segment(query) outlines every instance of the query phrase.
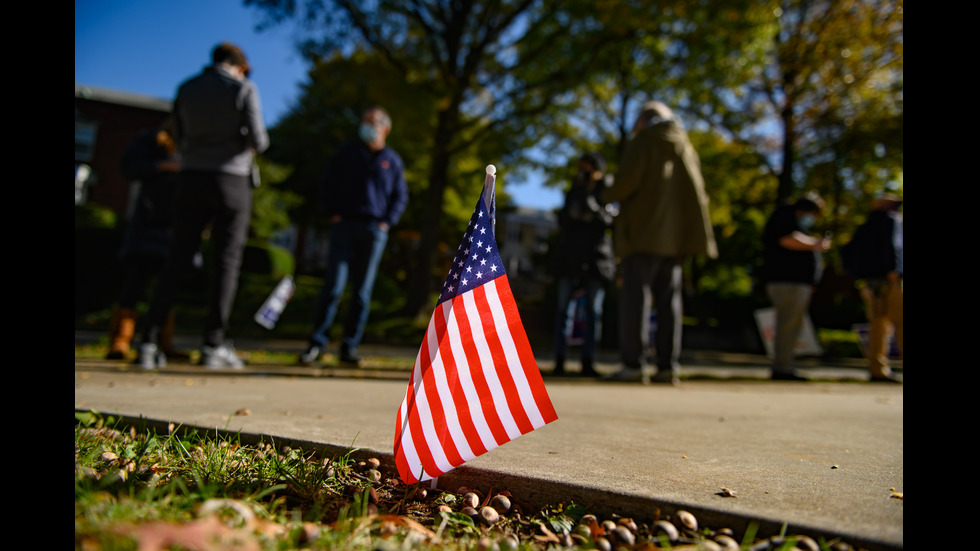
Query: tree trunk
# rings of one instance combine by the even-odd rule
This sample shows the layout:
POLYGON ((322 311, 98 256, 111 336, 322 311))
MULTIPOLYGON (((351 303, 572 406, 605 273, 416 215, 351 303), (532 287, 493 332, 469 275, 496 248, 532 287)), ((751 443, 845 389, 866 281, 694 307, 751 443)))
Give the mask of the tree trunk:
POLYGON ((425 194, 425 203, 422 208, 419 249, 415 255, 416 263, 408 282, 408 296, 403 313, 412 316, 420 315, 433 306, 429 304, 429 295, 432 289, 432 274, 433 256, 438 249, 443 213, 443 201, 448 182, 448 176, 450 160, 450 115, 446 112, 441 113, 432 155, 428 189, 425 194))
POLYGON ((783 139, 783 163, 782 170, 779 176, 779 183, 777 193, 777 204, 781 204, 788 200, 793 194, 795 189, 792 172, 794 165, 794 139, 795 128, 794 124, 792 103, 788 103, 780 114, 783 121, 784 134, 783 139))

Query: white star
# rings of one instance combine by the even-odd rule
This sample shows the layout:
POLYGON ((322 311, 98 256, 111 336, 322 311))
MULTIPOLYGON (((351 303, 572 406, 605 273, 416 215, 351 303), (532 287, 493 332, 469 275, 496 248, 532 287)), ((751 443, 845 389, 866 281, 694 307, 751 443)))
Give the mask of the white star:
POLYGON ((492 247, 491 246, 487 246, 486 248, 486 252, 489 253, 492 251, 492 247))
POLYGON ((483 278, 482 277, 482 272, 477 272, 476 275, 477 279, 483 278))
POLYGON ((478 255, 476 254, 475 253, 472 257, 474 261, 475 260, 478 259, 478 255))
POLYGON ((482 267, 483 266, 486 265, 486 259, 481 259, 480 263, 482 267))
POLYGON ((468 284, 468 283, 467 279, 464 278, 461 283, 461 286, 464 286, 468 284))
MULTIPOLYGON (((454 278, 452 279, 458 279, 459 274, 457 273, 453 273, 452 277, 454 278)), ((495 267, 494 268, 495 270, 495 267)))
POLYGON ((482 241, 478 241, 480 242, 477 242, 477 246, 480 247, 482 247, 482 241))
POLYGON ((496 272, 497 268, 495 264, 494 264, 490 266, 491 272, 496 272))
POLYGON ((485 228, 479 228, 480 230, 481 235, 484 234, 485 234, 486 230, 485 228))
POLYGON ((466 272, 469 273, 471 273, 472 269, 470 266, 467 266, 466 268, 466 272))
POLYGON ((453 292, 454 288, 453 286, 449 286, 447 290, 449 293, 453 292))

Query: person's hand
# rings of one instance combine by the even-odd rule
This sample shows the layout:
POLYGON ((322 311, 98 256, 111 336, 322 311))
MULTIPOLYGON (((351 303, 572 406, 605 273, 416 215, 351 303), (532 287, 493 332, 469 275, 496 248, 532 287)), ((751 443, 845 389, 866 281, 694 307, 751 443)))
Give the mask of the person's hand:
POLYGON ((381 221, 377 223, 379 228, 380 229, 385 232, 388 232, 389 227, 388 223, 384 222, 385 221, 381 221))
POLYGON ((822 252, 827 252, 831 248, 832 244, 832 239, 829 237, 824 237, 819 240, 817 245, 819 250, 822 252))

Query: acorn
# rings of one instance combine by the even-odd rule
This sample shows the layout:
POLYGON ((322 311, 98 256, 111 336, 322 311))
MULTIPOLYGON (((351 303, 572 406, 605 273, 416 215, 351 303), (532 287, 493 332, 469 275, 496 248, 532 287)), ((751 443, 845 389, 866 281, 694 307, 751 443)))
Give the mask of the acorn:
POLYGON ((683 510, 678 510, 674 518, 681 529, 692 534, 697 532, 698 528, 698 522, 696 517, 690 512, 683 510))
POLYGON ((627 527, 620 525, 614 529, 615 542, 628 546, 632 546, 635 542, 635 535, 627 527))
POLYGON ((479 497, 476 493, 472 492, 468 492, 463 496, 462 501, 463 506, 466 507, 476 508, 479 504, 479 497))
POLYGON ((511 509, 511 503, 510 499, 506 496, 498 494, 492 498, 489 504, 492 508, 496 510, 499 514, 504 514, 511 509))
POLYGON ((499 513, 492 507, 488 506, 484 506, 479 509, 479 515, 481 520, 488 525, 491 525, 499 521, 500 517, 499 513))
POLYGON ((723 534, 719 534, 714 537, 714 541, 721 547, 723 551, 739 551, 740 548, 738 543, 735 539, 730 536, 723 534))
POLYGON ((668 521, 661 520, 654 523, 651 530, 652 534, 657 538, 662 534, 671 542, 676 542, 679 538, 679 533, 676 527, 668 521))

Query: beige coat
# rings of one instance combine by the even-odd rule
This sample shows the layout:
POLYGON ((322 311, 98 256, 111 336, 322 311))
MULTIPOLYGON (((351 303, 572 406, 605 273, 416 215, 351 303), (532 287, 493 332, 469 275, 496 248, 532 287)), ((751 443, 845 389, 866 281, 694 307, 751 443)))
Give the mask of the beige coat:
POLYGON ((616 255, 622 258, 639 253, 649 253, 665 256, 707 255, 712 258, 717 257, 717 248, 708 212, 708 199, 700 169, 700 161, 683 128, 675 122, 668 120, 644 128, 627 145, 619 172, 612 187, 603 195, 606 202, 620 202, 620 213, 615 220, 614 237, 616 255))

